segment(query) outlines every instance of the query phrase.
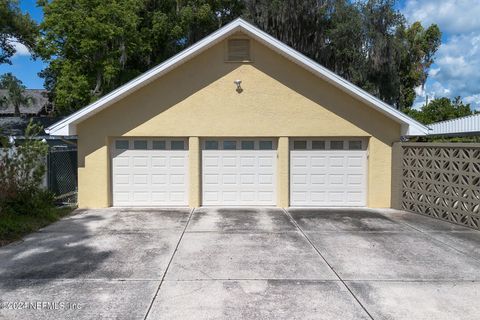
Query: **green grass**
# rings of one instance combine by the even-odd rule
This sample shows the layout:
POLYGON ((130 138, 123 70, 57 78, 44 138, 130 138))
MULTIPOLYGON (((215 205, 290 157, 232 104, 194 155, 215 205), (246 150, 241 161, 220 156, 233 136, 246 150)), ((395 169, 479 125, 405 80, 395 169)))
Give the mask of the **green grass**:
POLYGON ((52 223, 71 213, 75 209, 71 207, 66 207, 58 208, 54 207, 42 211, 34 215, 27 215, 8 213, 0 213, 0 246, 2 246, 20 239, 24 236, 52 223))

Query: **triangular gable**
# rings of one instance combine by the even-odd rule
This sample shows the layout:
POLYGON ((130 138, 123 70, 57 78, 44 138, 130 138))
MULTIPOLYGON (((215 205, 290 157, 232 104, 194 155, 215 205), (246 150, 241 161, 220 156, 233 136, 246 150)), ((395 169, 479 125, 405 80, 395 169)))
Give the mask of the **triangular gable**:
POLYGON ((150 83, 163 75, 237 32, 241 32, 249 36, 326 81, 402 125, 402 135, 410 136, 417 135, 424 135, 428 133, 427 127, 387 104, 329 70, 307 57, 240 18, 239 18, 216 31, 190 47, 106 95, 95 102, 79 110, 68 117, 45 129, 48 134, 61 136, 76 135, 76 125, 118 101, 126 96, 150 83))

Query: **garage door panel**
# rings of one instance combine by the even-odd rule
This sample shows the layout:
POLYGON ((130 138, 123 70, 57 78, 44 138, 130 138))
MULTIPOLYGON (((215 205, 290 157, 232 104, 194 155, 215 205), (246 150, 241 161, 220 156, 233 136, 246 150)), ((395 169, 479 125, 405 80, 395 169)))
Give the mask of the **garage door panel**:
POLYGON ((133 201, 139 203, 144 203, 149 202, 149 192, 147 191, 135 191, 131 194, 133 194, 133 201))
POLYGON ((290 184, 291 206, 366 206, 366 150, 311 150, 291 150, 290 157, 291 164, 290 169, 290 184))
POLYGON ((219 192, 217 191, 204 191, 203 194, 203 201, 207 203, 214 202, 218 202, 220 198, 219 196, 219 192))
POLYGON ((332 174, 328 175, 328 181, 331 186, 339 186, 337 185, 343 186, 345 185, 344 176, 344 174, 332 174))
POLYGON ((364 176, 359 174, 349 174, 347 177, 347 182, 348 186, 355 186, 362 187, 363 185, 364 180, 364 176))
MULTIPOLYGON (((272 150, 203 150, 202 155, 203 205, 233 206, 252 205, 275 205, 275 169, 276 151, 272 150)), ((242 145, 237 142, 237 146, 242 145)))
POLYGON ((173 156, 171 157, 170 158, 170 167, 173 168, 181 168, 183 169, 185 165, 185 160, 184 156, 173 156))
POLYGON ((307 185, 307 181, 308 177, 307 174, 293 174, 291 178, 293 183, 296 185, 307 185))
POLYGON ((255 200, 255 193, 251 191, 242 191, 238 193, 240 193, 240 197, 241 201, 250 202, 254 202, 255 200))
POLYGON ((167 184, 167 174, 152 174, 151 178, 152 184, 153 185, 163 185, 167 184))
POLYGON ((152 199, 152 203, 159 204, 166 202, 168 198, 167 197, 167 192, 157 191, 152 191, 151 193, 152 199))
POLYGON ((152 156, 151 160, 152 168, 166 168, 167 166, 167 157, 163 156, 152 156))
POLYGON ((219 178, 218 174, 204 174, 203 176, 203 180, 204 184, 218 184, 219 182, 219 178))
POLYGON ((222 193, 221 191, 223 201, 225 201, 227 203, 231 203, 237 200, 237 191, 223 191, 222 193))
POLYGON ((351 156, 347 158, 347 168, 361 168, 363 165, 363 157, 361 156, 351 156))
POLYGON ((148 166, 148 157, 146 156, 133 156, 132 161, 133 159, 133 167, 138 168, 147 168, 148 166))
POLYGON ((328 196, 328 201, 332 203, 343 204, 345 201, 345 192, 343 191, 329 191, 327 192, 328 196))
POLYGON ((274 178, 272 174, 259 174, 258 177, 258 183, 261 185, 272 185, 274 180, 274 178))
POLYGON ((171 174, 170 177, 170 184, 175 185, 182 185, 182 187, 185 183, 185 176, 182 174, 171 174))
MULTIPOLYGON (((145 149, 139 150, 129 149, 112 153, 112 172, 113 206, 186 206, 188 198, 187 190, 188 186, 188 150, 159 150, 145 149)), ((152 144, 148 142, 149 147, 152 144)))
POLYGON ((130 164, 129 160, 131 159, 127 157, 119 157, 115 159, 114 160, 116 167, 121 168, 129 168, 130 164))
POLYGON ((240 167, 243 168, 250 168, 255 167, 256 161, 255 157, 253 156, 242 156, 244 157, 240 157, 240 167))
POLYGON ((119 191, 115 193, 114 197, 117 202, 119 202, 128 203, 130 199, 130 193, 126 191, 122 192, 123 191, 119 191))
POLYGON ((292 191, 291 200, 294 203, 303 202, 307 202, 307 192, 305 191, 292 191))
POLYGON ((332 168, 342 168, 342 170, 345 166, 345 157, 343 156, 331 156, 328 158, 329 162, 329 166, 332 168))
POLYGON ((237 176, 234 174, 226 174, 222 175, 222 183, 225 185, 236 185, 237 183, 237 176))
POLYGON ((253 174, 249 174, 243 173, 242 175, 241 173, 240 180, 242 185, 251 185, 255 184, 255 175, 253 174))
POLYGON ((130 176, 127 174, 117 174, 114 176, 114 180, 116 184, 121 185, 129 185, 130 183, 130 176))
POLYGON ((326 192, 320 192, 312 191, 311 194, 311 201, 316 204, 320 204, 325 202, 326 200, 326 192))
POLYGON ((312 156, 310 159, 310 164, 312 168, 325 168, 327 165, 327 157, 323 156, 312 156))
POLYGON ((237 158, 233 156, 224 156, 222 159, 222 166, 226 168, 230 167, 231 168, 236 168, 237 166, 237 158))
POLYGON ((363 193, 360 191, 351 191, 347 192, 347 202, 351 204, 355 204, 362 203, 363 193))
POLYGON ((275 195, 273 192, 269 191, 262 191, 258 192, 259 201, 270 202, 274 202, 275 200, 275 195))
POLYGON ((311 180, 311 184, 314 185, 326 185, 326 181, 327 179, 326 174, 311 174, 310 176, 311 180))
POLYGON ((292 159, 292 165, 294 168, 298 168, 301 167, 306 168, 307 166, 307 157, 305 156, 298 156, 292 159))

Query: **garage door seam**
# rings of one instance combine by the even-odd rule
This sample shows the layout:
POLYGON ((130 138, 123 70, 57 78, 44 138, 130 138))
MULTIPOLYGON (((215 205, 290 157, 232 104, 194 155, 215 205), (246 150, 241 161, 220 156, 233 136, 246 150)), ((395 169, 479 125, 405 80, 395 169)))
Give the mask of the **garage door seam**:
POLYGON ((291 221, 307 241, 313 248, 322 259, 328 266, 331 270, 345 287, 350 293, 357 302, 370 318, 370 319, 374 320, 373 316, 369 313, 365 306, 363 305, 350 288, 334 269, 322 254, 316 247, 310 239, 285 208, 282 208, 284 212, 291 221))
POLYGON ((190 212, 187 222, 178 241, 176 245, 173 253, 168 263, 164 273, 158 286, 154 296, 150 304, 146 314, 144 318, 144 320, 146 320, 160 291, 161 287, 164 282, 167 273, 175 255, 178 250, 178 248, 183 237, 190 222, 194 212, 196 208, 193 208, 190 212))

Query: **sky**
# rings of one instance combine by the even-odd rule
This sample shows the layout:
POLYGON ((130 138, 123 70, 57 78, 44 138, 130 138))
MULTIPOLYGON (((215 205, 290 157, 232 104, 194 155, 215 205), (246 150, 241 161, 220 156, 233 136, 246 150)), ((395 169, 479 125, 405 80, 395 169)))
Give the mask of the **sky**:
MULTIPOLYGON (((424 88, 417 88, 417 98, 414 105, 417 109, 425 103, 427 96, 429 100, 434 98, 445 97, 453 98, 460 95, 464 102, 471 104, 473 108, 480 110, 480 0, 400 0, 397 4, 398 10, 402 12, 410 23, 420 20, 425 27, 433 23, 438 24, 442 32, 442 43, 435 57, 435 64, 431 67, 428 80, 424 88)), ((21 80, 29 88, 43 88, 43 80, 37 74, 46 66, 41 60, 33 61, 25 47, 19 45, 17 53, 12 60, 12 65, 0 64, 0 73, 11 72, 21 80)), ((29 13, 35 21, 41 22, 43 11, 35 6, 36 0, 20 0, 22 10, 29 13)))

